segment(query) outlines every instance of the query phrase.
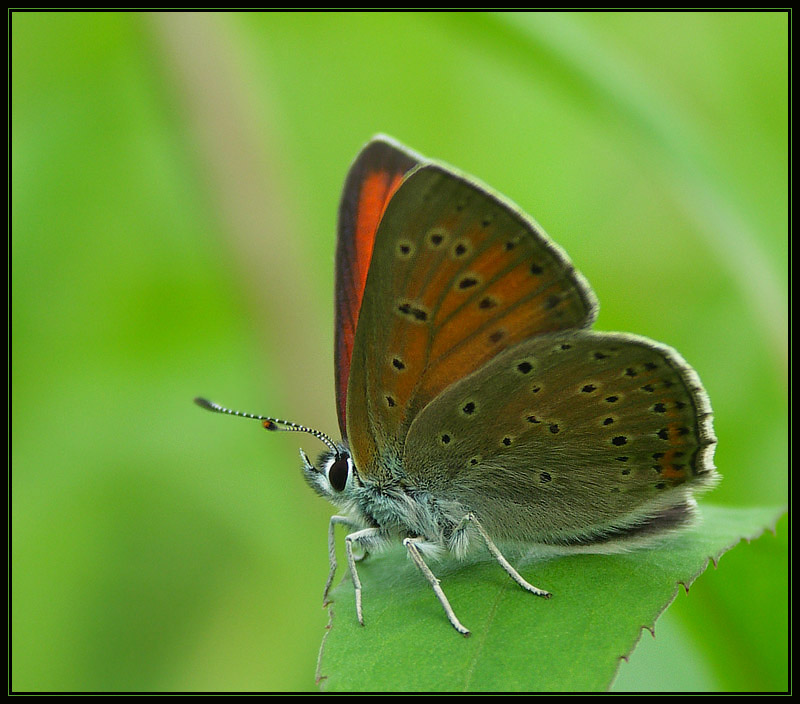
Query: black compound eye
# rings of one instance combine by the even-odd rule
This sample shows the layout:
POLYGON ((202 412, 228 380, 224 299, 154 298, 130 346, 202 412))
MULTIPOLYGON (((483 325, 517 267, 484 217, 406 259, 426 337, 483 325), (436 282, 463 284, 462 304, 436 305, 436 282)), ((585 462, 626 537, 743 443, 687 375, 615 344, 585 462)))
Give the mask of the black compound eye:
POLYGON ((340 492, 344 490, 346 485, 349 474, 349 459, 348 455, 344 454, 333 462, 328 471, 328 479, 331 486, 335 491, 340 492))

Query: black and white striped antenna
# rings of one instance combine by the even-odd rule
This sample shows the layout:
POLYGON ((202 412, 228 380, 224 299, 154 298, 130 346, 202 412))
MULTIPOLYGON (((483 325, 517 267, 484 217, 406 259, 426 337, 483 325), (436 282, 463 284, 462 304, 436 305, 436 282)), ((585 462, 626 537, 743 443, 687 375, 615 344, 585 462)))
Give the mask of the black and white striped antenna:
POLYGON ((331 438, 320 431, 289 421, 234 410, 226 408, 218 404, 201 397, 195 397, 194 402, 199 406, 213 412, 248 418, 261 421, 261 425, 266 429, 272 431, 284 431, 305 432, 315 437, 325 444, 335 455, 338 459, 340 452, 331 438))

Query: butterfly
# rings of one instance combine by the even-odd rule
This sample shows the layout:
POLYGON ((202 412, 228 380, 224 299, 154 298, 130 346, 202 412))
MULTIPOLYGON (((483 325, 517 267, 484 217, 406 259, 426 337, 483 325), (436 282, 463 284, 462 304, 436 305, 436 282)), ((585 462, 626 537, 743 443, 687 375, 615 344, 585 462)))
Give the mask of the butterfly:
POLYGON ((324 590, 326 601, 336 570, 334 527, 346 526, 345 553, 355 590, 357 619, 364 623, 357 557, 399 540, 434 591, 452 627, 468 636, 426 559, 447 552, 460 558, 486 549, 515 582, 529 592, 548 599, 551 593, 528 582, 505 558, 498 545, 525 544, 602 552, 638 545, 691 524, 697 511, 693 493, 710 487, 719 479, 713 464, 714 438, 710 401, 696 373, 673 348, 633 334, 591 331, 599 305, 588 283, 541 227, 510 201, 453 168, 425 158, 382 134, 364 146, 349 170, 339 208, 335 300, 335 381, 340 443, 318 431, 288 421, 233 411, 201 398, 195 401, 210 410, 258 419, 266 429, 309 432, 328 447, 315 463, 301 450, 303 473, 308 484, 342 511, 331 518, 328 537, 331 570, 324 590))

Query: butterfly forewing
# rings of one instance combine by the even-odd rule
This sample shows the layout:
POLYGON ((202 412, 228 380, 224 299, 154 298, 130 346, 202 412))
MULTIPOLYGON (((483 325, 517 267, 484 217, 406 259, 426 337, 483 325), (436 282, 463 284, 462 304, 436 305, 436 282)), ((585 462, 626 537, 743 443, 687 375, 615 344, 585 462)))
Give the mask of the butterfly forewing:
POLYGON ((686 503, 688 495, 683 489, 711 484, 716 476, 712 464, 714 440, 709 402, 695 374, 674 350, 637 336, 581 330, 530 339, 509 349, 471 375, 452 385, 419 413, 406 438, 403 463, 412 484, 444 500, 455 501, 473 510, 493 536, 542 542, 590 542, 686 503))
POLYGON ((419 163, 422 158, 386 137, 379 137, 372 140, 359 154, 349 171, 340 203, 336 260, 336 299, 335 303, 336 323, 335 363, 337 408, 342 436, 346 437, 345 411, 347 386, 354 338, 377 228, 386 205, 406 173, 419 163))
POLYGON ((347 399, 347 430, 353 456, 363 475, 380 475, 401 458, 403 441, 413 418, 444 389, 473 372, 507 348, 536 335, 586 327, 593 322, 597 305, 590 289, 565 256, 532 221, 507 202, 471 180, 433 163, 412 170, 391 198, 378 228, 353 350, 347 399))

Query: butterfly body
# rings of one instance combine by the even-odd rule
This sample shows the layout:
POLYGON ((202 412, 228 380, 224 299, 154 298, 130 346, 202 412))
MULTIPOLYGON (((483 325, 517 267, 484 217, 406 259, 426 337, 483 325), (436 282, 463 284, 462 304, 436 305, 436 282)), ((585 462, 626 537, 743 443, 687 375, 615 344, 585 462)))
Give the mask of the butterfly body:
MULTIPOLYGON (((335 493, 325 479, 325 468, 335 461, 335 455, 326 452, 318 461, 316 467, 304 458, 304 470, 308 481, 319 494, 333 503, 359 527, 377 529, 373 539, 374 546, 410 537, 421 537, 431 552, 455 549, 451 543, 455 529, 467 512, 458 502, 438 499, 428 490, 410 480, 400 468, 385 473, 381 480, 361 479, 351 465, 348 485, 343 491, 335 493)), ((339 450, 346 455, 347 449, 342 445, 339 450)))

